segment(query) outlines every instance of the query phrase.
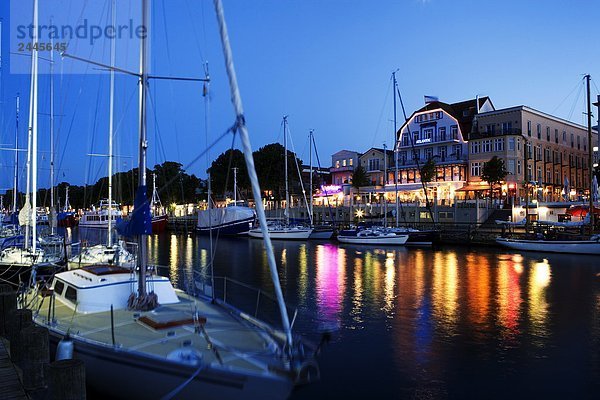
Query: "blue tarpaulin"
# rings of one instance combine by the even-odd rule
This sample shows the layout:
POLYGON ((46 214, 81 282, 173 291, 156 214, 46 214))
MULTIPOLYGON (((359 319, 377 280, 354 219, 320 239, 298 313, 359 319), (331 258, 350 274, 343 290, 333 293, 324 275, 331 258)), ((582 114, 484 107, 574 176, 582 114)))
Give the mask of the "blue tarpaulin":
POLYGON ((150 203, 147 198, 147 186, 139 186, 136 195, 134 202, 134 209, 130 216, 130 218, 118 221, 116 224, 116 229, 119 234, 126 237, 131 237, 139 235, 148 235, 152 233, 152 219, 150 211, 150 203))

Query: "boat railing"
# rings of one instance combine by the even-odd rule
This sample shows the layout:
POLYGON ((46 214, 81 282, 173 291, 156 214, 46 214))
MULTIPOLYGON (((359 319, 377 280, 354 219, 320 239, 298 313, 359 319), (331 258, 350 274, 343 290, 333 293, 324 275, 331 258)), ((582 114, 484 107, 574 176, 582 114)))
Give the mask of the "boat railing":
MULTIPOLYGON (((212 298, 214 289, 214 299, 227 306, 239 312, 242 317, 249 318, 255 323, 264 323, 276 331, 281 332, 283 328, 280 317, 280 313, 277 301, 275 297, 264 290, 225 276, 214 277, 214 288, 211 285, 210 277, 195 271, 194 277, 195 289, 202 295, 206 297, 212 298)), ((294 328, 299 316, 299 308, 286 304, 292 330, 294 328)))

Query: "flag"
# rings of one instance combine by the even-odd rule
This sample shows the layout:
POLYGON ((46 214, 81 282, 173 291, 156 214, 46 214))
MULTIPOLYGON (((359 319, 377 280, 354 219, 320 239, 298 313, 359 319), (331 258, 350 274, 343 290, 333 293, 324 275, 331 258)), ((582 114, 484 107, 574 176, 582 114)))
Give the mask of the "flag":
POLYGON ((424 98, 425 104, 429 104, 430 103, 439 101, 439 98, 436 96, 431 96, 425 95, 424 98))
POLYGON ((152 233, 152 227, 149 201, 146 196, 147 192, 146 186, 139 186, 134 201, 134 209, 129 219, 117 221, 115 228, 120 235, 127 237, 132 237, 138 235, 148 235, 152 233))

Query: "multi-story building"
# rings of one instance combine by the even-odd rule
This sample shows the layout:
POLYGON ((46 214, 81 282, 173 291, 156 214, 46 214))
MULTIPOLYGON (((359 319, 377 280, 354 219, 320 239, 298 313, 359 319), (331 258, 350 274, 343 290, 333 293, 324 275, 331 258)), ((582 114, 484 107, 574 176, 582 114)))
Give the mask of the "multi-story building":
POLYGON ((393 151, 373 147, 368 150, 359 157, 359 162, 365 170, 371 186, 375 187, 384 185, 384 169, 387 164, 388 170, 393 160, 393 151))
MULTIPOLYGON (((506 184, 502 189, 505 195, 524 198, 527 186, 533 197, 539 200, 554 201, 565 199, 575 199, 585 194, 589 189, 589 146, 587 128, 578 124, 541 112, 526 106, 518 106, 509 108, 484 112, 478 114, 469 139, 469 184, 481 183, 481 174, 484 163, 488 161, 495 155, 503 160, 507 171, 506 184)), ((597 144, 597 131, 593 140, 597 144)))
POLYGON ((332 155, 332 165, 330 169, 331 183, 337 185, 351 184, 354 170, 359 164, 359 159, 360 153, 348 150, 342 150, 332 155))
MULTIPOLYGON (((468 135, 471 131, 474 119, 477 114, 494 110, 494 106, 488 96, 451 104, 438 101, 428 102, 425 106, 413 113, 397 132, 397 140, 395 149, 398 157, 398 183, 399 195, 402 201, 411 201, 420 199, 423 194, 420 174, 420 170, 428 160, 433 160, 436 170, 434 180, 427 185, 432 192, 432 197, 450 202, 455 198, 455 191, 466 184, 468 176, 467 145, 468 135)), ((388 183, 387 192, 395 192, 395 183, 394 178, 395 166, 393 162, 388 170, 388 183)))

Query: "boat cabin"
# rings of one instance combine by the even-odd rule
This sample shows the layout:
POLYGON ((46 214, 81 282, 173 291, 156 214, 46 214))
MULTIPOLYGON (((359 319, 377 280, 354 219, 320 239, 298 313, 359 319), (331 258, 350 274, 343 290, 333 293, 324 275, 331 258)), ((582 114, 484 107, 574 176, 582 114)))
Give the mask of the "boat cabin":
MULTIPOLYGON (((127 308, 127 303, 132 291, 137 290, 138 280, 137 276, 131 269, 113 265, 99 264, 64 272, 55 275, 52 285, 55 296, 64 304, 80 313, 90 313, 110 311, 111 305, 115 310, 127 308)), ((168 278, 151 274, 147 279, 148 284, 157 295, 160 304, 171 304, 180 302, 172 285, 168 278)))

